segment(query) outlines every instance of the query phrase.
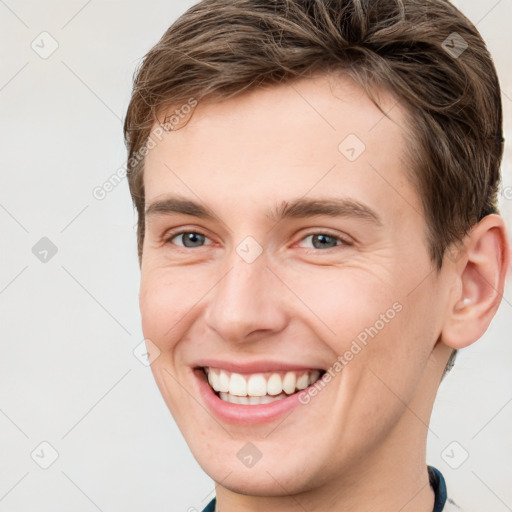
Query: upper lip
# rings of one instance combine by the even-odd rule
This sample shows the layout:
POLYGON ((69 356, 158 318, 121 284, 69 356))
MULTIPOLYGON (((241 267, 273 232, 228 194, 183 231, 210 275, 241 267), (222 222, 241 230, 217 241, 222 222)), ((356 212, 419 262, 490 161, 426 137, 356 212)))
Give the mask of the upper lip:
POLYGON ((244 362, 224 361, 216 359, 200 359, 192 366, 197 367, 203 367, 223 369, 231 372, 240 373, 254 373, 274 371, 286 371, 315 370, 324 371, 324 368, 313 365, 307 365, 281 361, 261 360, 244 362))

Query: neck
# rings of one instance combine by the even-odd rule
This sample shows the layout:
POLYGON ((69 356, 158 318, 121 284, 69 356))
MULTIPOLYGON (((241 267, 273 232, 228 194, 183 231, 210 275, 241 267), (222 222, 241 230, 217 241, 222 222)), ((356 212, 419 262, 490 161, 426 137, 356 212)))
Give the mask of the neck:
MULTIPOLYGON (((360 460, 358 464, 351 465, 350 472, 313 489, 292 495, 286 495, 286 489, 283 488, 283 496, 249 496, 233 492, 225 487, 217 486, 217 511, 222 512, 233 512, 241 510, 245 512, 255 512, 261 510, 267 510, 273 512, 288 512, 300 510, 311 512, 323 512, 327 510, 339 512, 409 512, 432 512, 435 498, 434 493, 430 486, 423 445, 423 453, 419 453, 418 448, 406 443, 407 452, 386 461, 371 457, 371 464, 360 460)), ((396 440, 403 443, 404 438, 396 440)))

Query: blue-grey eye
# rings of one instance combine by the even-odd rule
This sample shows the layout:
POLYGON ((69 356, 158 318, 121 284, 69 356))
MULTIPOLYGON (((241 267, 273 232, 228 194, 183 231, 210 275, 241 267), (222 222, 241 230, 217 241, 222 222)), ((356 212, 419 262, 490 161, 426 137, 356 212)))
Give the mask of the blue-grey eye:
POLYGON ((176 239, 181 239, 182 244, 175 244, 180 245, 187 248, 200 247, 205 242, 206 236, 202 234, 195 232, 180 232, 170 239, 172 241, 176 239))
POLYGON ((342 244, 337 242, 342 242, 339 238, 331 235, 319 233, 317 234, 313 234, 306 236, 303 240, 311 237, 312 244, 315 249, 322 249, 335 247, 342 244))

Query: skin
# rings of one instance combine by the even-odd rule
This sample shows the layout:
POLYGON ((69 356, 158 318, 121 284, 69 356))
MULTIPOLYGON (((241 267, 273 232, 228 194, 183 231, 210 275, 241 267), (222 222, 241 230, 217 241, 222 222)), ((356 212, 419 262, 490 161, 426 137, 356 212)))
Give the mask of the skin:
POLYGON ((217 507, 221 512, 266 510, 432 512, 434 495, 428 483, 425 455, 429 419, 440 379, 452 349, 465 347, 482 336, 499 305, 510 257, 503 220, 494 214, 483 219, 464 240, 465 248, 458 258, 447 258, 439 272, 430 258, 425 238, 426 226, 419 195, 407 178, 406 142, 403 131, 408 129, 403 109, 389 93, 381 91, 381 104, 387 117, 348 78, 323 75, 284 85, 261 88, 229 100, 199 103, 187 125, 165 135, 146 157, 145 178, 146 207, 172 194, 200 202, 217 215, 213 221, 182 214, 155 214, 147 217, 141 269, 140 305, 144 335, 161 351, 151 367, 160 391, 197 461, 216 483, 217 507), (317 396, 277 421, 254 426, 220 422, 205 409, 192 365, 201 357, 232 361, 273 360, 327 369, 350 348, 352 341, 398 301, 402 308, 317 396), (335 195, 362 202, 379 215, 380 224, 355 216, 270 220, 265 211, 297 197, 324 198, 335 195), (355 134, 367 147, 355 161, 349 161, 337 148, 348 134, 355 134), (235 250, 247 235, 257 240, 264 252, 250 265, 235 250), (235 455, 250 440, 263 455, 254 467, 246 468, 235 455), (178 231, 196 231, 206 236, 201 244, 188 248, 178 231), (312 235, 324 233, 338 237, 315 246, 312 235))

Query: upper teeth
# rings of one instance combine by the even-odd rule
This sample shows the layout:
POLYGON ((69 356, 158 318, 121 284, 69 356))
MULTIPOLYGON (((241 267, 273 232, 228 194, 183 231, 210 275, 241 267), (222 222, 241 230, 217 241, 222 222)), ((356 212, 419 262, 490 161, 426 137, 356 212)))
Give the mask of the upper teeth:
POLYGON ((317 381, 320 376, 320 372, 316 370, 277 372, 246 374, 232 373, 222 369, 210 368, 204 368, 208 375, 208 381, 212 388, 218 392, 228 392, 232 395, 241 396, 253 396, 278 395, 284 391, 287 394, 292 394, 297 390, 305 389, 310 385, 317 381))

